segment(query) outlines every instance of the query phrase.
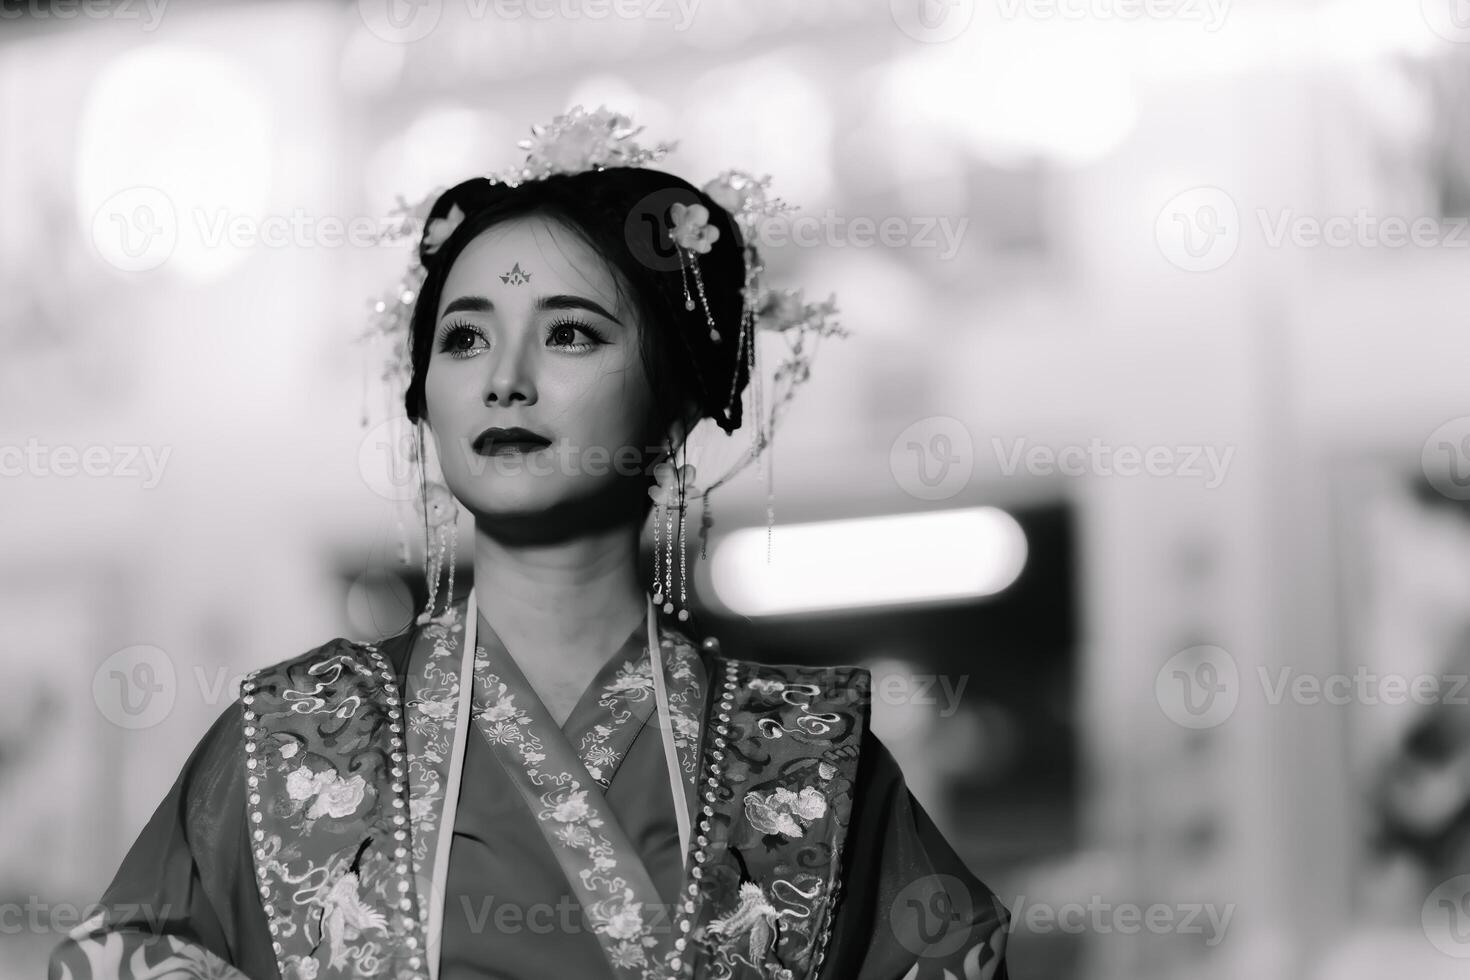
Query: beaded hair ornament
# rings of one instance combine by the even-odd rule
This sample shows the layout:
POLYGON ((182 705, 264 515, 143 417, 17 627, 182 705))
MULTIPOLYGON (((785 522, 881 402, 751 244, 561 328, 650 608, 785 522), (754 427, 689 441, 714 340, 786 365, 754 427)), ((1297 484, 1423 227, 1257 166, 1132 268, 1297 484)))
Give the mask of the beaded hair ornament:
MULTIPOLYGON (((679 261, 685 308, 692 312, 699 301, 711 342, 733 345, 733 358, 743 359, 748 369, 748 408, 739 413, 753 426, 749 445, 723 473, 700 488, 695 485, 696 468, 687 461, 677 467, 668 453, 653 468, 650 495, 658 508, 654 518, 653 600, 667 613, 674 613, 677 586, 679 620, 687 620, 686 504, 696 495, 701 498, 700 557, 704 559, 708 531, 713 522, 709 495, 755 461, 766 482, 768 546, 774 521, 774 481, 772 468, 764 458, 783 410, 808 375, 819 339, 849 334, 836 320, 835 296, 821 302, 808 302, 800 289, 774 289, 765 284, 765 267, 753 243, 761 222, 794 209, 768 192, 770 176, 758 178, 742 170, 725 170, 702 186, 703 192, 728 212, 744 238, 743 310, 739 324, 718 324, 711 313, 698 260, 720 237, 704 205, 675 203, 669 207, 664 230, 679 261), (781 338, 785 345, 766 392, 757 355, 757 330, 781 338)), ((635 138, 644 128, 604 106, 590 112, 578 105, 547 123, 531 127, 531 136, 516 145, 527 154, 522 164, 482 175, 488 182, 513 187, 556 174, 573 174, 616 167, 639 167, 658 161, 679 145, 676 141, 643 146, 635 138)), ((420 499, 415 503, 427 527, 424 570, 430 596, 419 623, 443 616, 453 604, 458 508, 446 485, 423 475, 425 439, 417 428, 410 461, 420 464, 420 499), (448 582, 442 612, 435 614, 440 580, 447 564, 448 582)), ((395 288, 372 298, 370 322, 361 339, 388 348, 381 379, 393 397, 402 395, 411 380, 411 325, 413 310, 428 272, 416 251, 395 288)), ((442 186, 412 205, 400 195, 379 241, 393 244, 422 235, 421 250, 432 255, 466 216, 456 204, 444 217, 428 220, 442 186)), ((729 432, 734 426, 737 370, 718 426, 729 432)), ((409 562, 406 538, 400 545, 400 561, 409 562)), ((689 436, 680 447, 687 459, 689 436)))

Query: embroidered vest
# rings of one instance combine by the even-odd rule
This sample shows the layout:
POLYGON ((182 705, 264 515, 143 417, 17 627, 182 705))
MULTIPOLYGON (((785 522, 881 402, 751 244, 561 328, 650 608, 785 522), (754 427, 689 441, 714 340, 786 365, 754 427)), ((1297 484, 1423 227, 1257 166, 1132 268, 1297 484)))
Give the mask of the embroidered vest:
MULTIPOLYGON (((248 674, 241 688, 248 817, 259 892, 282 980, 428 980, 423 905, 429 883, 415 874, 403 697, 392 665, 379 647, 337 639, 305 655, 248 674)), ((843 847, 850 819, 860 746, 869 721, 870 679, 865 668, 763 664, 710 654, 699 757, 698 800, 675 933, 678 955, 668 962, 681 978, 812 980, 818 976, 839 900, 843 847)))

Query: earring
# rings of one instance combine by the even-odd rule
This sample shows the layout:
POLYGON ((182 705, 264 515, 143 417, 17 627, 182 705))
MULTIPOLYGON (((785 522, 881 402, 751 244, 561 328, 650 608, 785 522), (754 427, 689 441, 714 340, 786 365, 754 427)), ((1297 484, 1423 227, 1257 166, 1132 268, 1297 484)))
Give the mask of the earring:
POLYGON ((448 487, 441 479, 430 479, 427 475, 428 461, 422 434, 416 426, 417 444, 415 454, 420 464, 420 495, 416 505, 424 524, 425 536, 424 571, 428 594, 426 607, 416 620, 421 625, 439 619, 446 619, 454 603, 458 529, 458 504, 448 487), (446 597, 441 612, 436 616, 435 610, 446 565, 447 569, 446 597))
POLYGON ((455 577, 457 562, 458 506, 446 485, 437 481, 426 484, 422 504, 425 523, 425 576, 428 588, 428 598, 425 609, 418 618, 418 623, 423 624, 447 615, 454 602, 455 577), (440 583, 447 563, 447 590, 442 612, 436 618, 435 609, 440 583))
POLYGON ((666 442, 664 458, 653 468, 658 484, 648 490, 658 507, 654 520, 653 579, 652 601, 667 613, 676 613, 679 621, 687 621, 690 617, 687 605, 687 549, 685 545, 686 511, 684 480, 692 476, 692 467, 685 465, 676 468, 673 462, 672 439, 666 442), (674 565, 674 548, 679 550, 679 604, 677 608, 673 600, 675 578, 674 565), (678 512, 677 532, 674 524, 676 508, 678 512))

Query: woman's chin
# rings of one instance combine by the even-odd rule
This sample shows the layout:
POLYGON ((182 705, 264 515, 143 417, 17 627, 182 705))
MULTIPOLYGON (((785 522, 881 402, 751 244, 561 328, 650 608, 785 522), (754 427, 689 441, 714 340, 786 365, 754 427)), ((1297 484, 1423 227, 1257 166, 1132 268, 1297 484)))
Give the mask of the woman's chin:
POLYGON ((618 508, 608 488, 561 476, 487 475, 472 479, 462 492, 456 491, 455 496, 476 516, 492 522, 534 519, 538 517, 552 518, 560 522, 578 523, 575 516, 578 512, 586 512, 589 516, 618 508))
POLYGON ((491 518, 505 518, 528 517, 553 511, 567 499, 566 489, 556 485, 558 481, 545 477, 519 476, 488 476, 476 478, 465 493, 455 495, 475 514, 491 518))

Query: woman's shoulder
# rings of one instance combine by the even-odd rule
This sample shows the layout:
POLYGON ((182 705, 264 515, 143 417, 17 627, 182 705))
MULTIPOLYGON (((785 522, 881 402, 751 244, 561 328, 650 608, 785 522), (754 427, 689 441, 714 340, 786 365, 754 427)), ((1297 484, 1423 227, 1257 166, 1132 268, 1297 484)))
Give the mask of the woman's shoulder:
POLYGON ((409 627, 397 634, 380 640, 370 641, 337 636, 302 651, 256 668, 246 673, 241 695, 248 693, 246 688, 269 689, 314 687, 329 677, 335 683, 345 675, 375 676, 385 669, 393 670, 401 679, 414 629, 409 627))
POLYGON ((319 665, 338 657, 347 656, 351 657, 370 656, 379 649, 381 644, 337 636, 304 650, 255 668, 247 673, 246 677, 294 673, 302 669, 320 669, 319 665))
POLYGON ((197 781, 200 774, 205 774, 207 778, 225 773, 238 755, 246 736, 246 712, 254 700, 256 690, 264 678, 280 678, 293 681, 297 678, 311 677, 318 666, 346 653, 366 655, 373 645, 336 637, 305 651, 246 672, 243 676, 239 691, 231 702, 225 705, 198 742, 185 764, 183 773, 197 781))

